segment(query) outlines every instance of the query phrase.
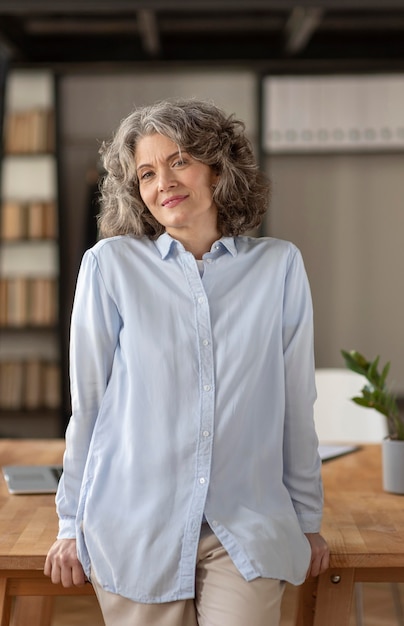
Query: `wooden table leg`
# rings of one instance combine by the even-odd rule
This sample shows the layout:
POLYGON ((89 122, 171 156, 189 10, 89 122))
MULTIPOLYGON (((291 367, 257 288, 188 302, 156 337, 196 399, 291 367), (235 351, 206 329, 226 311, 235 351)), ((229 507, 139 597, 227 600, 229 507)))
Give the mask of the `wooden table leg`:
POLYGON ((7 592, 7 578, 1 577, 0 580, 0 626, 9 626, 11 613, 11 599, 7 592))
POLYGON ((349 626, 353 592, 355 583, 354 580, 355 573, 354 569, 330 569, 319 577, 317 596, 314 620, 313 626, 349 626))
POLYGON ((295 626, 312 626, 314 621, 315 603, 317 594, 318 578, 309 578, 304 584, 299 587, 298 602, 295 626))

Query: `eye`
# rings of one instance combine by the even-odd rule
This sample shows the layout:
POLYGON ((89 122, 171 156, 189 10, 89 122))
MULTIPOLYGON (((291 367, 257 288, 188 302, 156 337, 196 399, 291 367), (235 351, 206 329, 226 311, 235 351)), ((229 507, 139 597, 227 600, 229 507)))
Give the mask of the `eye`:
POLYGON ((151 171, 145 171, 140 174, 140 180, 145 180, 149 179, 153 176, 153 172, 151 171))
POLYGON ((172 165, 174 166, 172 167, 177 167, 182 166, 187 164, 189 162, 185 159, 183 158, 179 158, 175 160, 172 165))

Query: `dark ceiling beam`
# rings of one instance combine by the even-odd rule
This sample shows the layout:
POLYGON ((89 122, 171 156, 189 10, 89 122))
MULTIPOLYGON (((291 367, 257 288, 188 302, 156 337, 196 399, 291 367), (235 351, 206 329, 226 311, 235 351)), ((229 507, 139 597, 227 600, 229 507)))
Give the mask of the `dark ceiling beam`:
POLYGON ((217 32, 230 33, 244 33, 249 31, 260 32, 277 31, 283 28, 285 21, 284 17, 277 15, 240 15, 242 14, 232 15, 228 14, 222 18, 209 16, 198 16, 197 18, 187 17, 183 17, 179 20, 169 16, 162 17, 160 20, 160 30, 165 33, 176 32, 213 33, 217 32))
MULTIPOLYGON (((270 16, 256 15, 227 15, 223 19, 208 17, 181 17, 181 21, 167 15, 159 19, 159 33, 179 33, 188 32, 199 33, 211 32, 244 33, 249 31, 260 32, 278 31, 284 28, 285 21, 284 17, 275 14, 270 16)), ((135 20, 131 20, 126 16, 107 19, 93 15, 91 19, 81 18, 42 17, 25 18, 24 23, 24 29, 27 34, 39 36, 70 35, 98 35, 139 34, 139 27, 135 20)), ((387 31, 404 30, 404 15, 364 15, 340 17, 323 13, 321 24, 321 30, 340 31, 387 31)), ((4 37, 6 29, 2 28, 4 37)))
MULTIPOLYGON (((323 25, 325 29, 334 31, 339 33, 342 31, 356 31, 360 32, 371 31, 385 31, 404 30, 404 14, 398 15, 394 14, 386 15, 374 15, 368 13, 361 15, 349 16, 349 19, 334 15, 330 16, 326 15, 323 21, 323 25)), ((404 3, 403 8, 404 11, 404 3)))
MULTIPOLYGON (((234 15, 215 19, 211 17, 185 18, 181 16, 181 20, 168 16, 160 17, 158 30, 162 33, 202 33, 211 32, 244 33, 248 31, 261 32, 278 31, 283 28, 285 21, 283 17, 275 16, 252 16, 234 15)), ((85 34, 92 35, 106 35, 139 33, 140 25, 126 16, 121 18, 105 19, 95 16, 90 19, 70 18, 25 18, 24 23, 24 29, 28 35, 44 36, 85 34)))
POLYGON ((30 35, 40 36, 71 35, 103 35, 126 34, 137 34, 139 30, 137 23, 135 19, 130 20, 127 16, 125 18, 117 19, 100 20, 95 17, 90 19, 68 18, 39 18, 25 19, 24 24, 25 32, 30 35))
POLYGON ((161 47, 158 26, 156 16, 153 11, 144 9, 137 11, 137 23, 143 47, 147 54, 153 57, 158 56, 161 52, 161 47))
POLYGON ((323 9, 315 7, 306 8, 301 6, 296 6, 292 11, 285 26, 285 42, 284 49, 286 54, 292 55, 297 54, 303 50, 320 24, 324 13, 323 9))
MULTIPOLYGON (((162 59, 132 60, 121 60, 118 64, 113 60, 82 60, 48 61, 42 65, 57 72, 71 72, 77 74, 87 74, 93 72, 115 72, 122 73, 130 71, 136 71, 148 73, 170 70, 183 71, 193 71, 197 68, 205 70, 209 68, 228 68, 230 72, 235 69, 244 69, 262 74, 283 75, 340 73, 350 75, 357 73, 366 73, 373 74, 377 72, 384 73, 389 72, 404 73, 404 57, 395 59, 387 58, 352 58, 348 57, 344 59, 302 59, 298 57, 293 57, 270 59, 264 57, 253 60, 244 58, 234 59, 188 60, 184 59, 175 61, 162 59)), ((38 67, 38 63, 16 62, 13 67, 38 67)))
MULTIPOLYGON (((296 5, 296 0, 34 0, 1 0, 0 9, 0 14, 14 14, 39 15, 47 13, 60 14, 85 14, 89 12, 116 14, 122 11, 130 11, 135 12, 142 9, 153 11, 202 11, 219 12, 223 10, 239 11, 274 10, 291 11, 296 5)), ((323 0, 315 5, 326 10, 381 10, 403 9, 403 0, 384 0, 381 7, 381 0, 323 0)), ((313 0, 299 0, 299 5, 308 8, 313 6, 313 0)))

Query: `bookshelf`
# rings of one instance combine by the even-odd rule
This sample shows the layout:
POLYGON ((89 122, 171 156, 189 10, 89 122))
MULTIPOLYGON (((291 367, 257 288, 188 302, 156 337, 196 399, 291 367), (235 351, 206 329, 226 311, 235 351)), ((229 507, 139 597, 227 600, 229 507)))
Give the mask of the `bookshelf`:
POLYGON ((57 160, 55 147, 55 78, 49 70, 10 69, 5 82, 0 195, 0 436, 15 437, 51 437, 60 435, 62 402, 60 326, 59 321, 59 289, 60 263, 57 160))

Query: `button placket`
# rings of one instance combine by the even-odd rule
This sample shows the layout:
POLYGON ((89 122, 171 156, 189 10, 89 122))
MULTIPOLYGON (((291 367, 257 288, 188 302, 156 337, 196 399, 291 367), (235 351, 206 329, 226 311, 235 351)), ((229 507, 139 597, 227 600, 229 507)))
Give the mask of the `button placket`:
POLYGON ((197 485, 191 506, 191 513, 187 532, 191 533, 193 542, 195 538, 191 527, 195 520, 201 520, 205 504, 210 474, 212 449, 214 410, 215 397, 214 390, 214 361, 209 303, 199 271, 194 258, 185 253, 180 260, 195 304, 196 331, 197 331, 196 339, 198 343, 200 392, 201 394, 199 420, 199 441, 196 451, 196 467, 195 480, 197 485))
MULTIPOLYGON (((198 473, 200 485, 207 485, 209 480, 211 462, 212 446, 212 439, 214 412, 214 403, 215 399, 214 388, 214 361, 209 303, 205 292, 201 293, 199 289, 197 297, 197 327, 201 345, 200 356, 201 404, 200 436, 198 466, 198 473)), ((203 289, 203 284, 201 280, 200 285, 200 289, 203 289)))

